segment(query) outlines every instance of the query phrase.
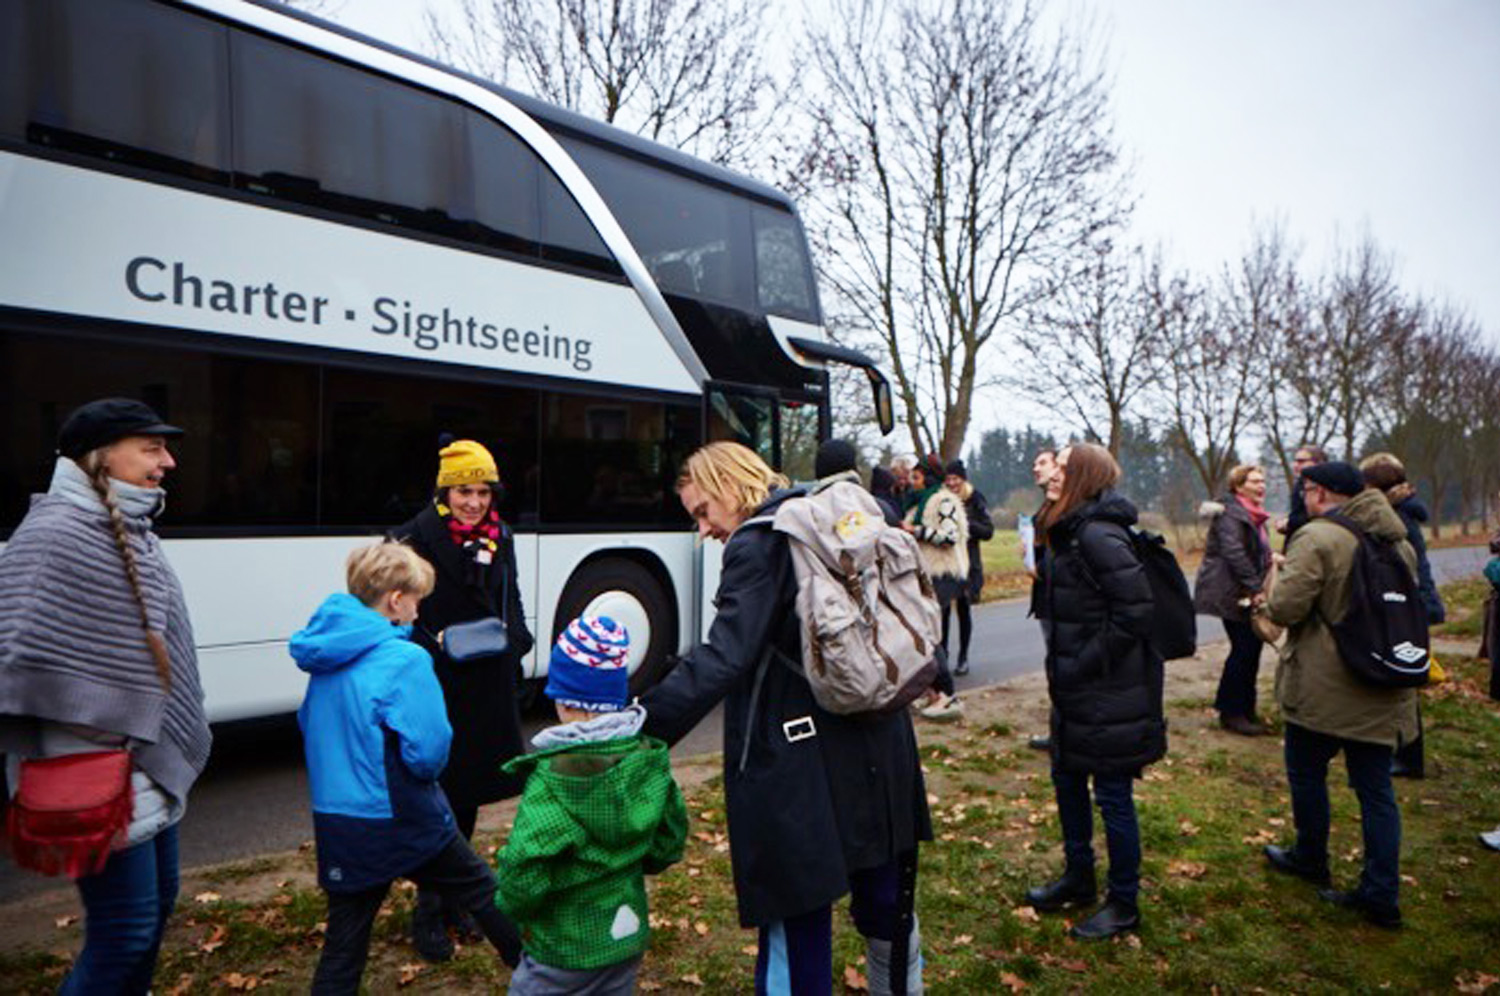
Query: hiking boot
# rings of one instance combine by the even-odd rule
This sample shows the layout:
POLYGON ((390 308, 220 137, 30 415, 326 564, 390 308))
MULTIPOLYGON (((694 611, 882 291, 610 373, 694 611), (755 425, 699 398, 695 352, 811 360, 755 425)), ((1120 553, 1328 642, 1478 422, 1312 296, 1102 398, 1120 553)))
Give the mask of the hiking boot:
POLYGON ((1042 751, 1050 751, 1051 745, 1051 740, 1050 735, 1037 735, 1029 738, 1028 743, 1028 747, 1042 751))
POLYGON ((1262 850, 1271 867, 1280 872, 1296 876, 1319 886, 1326 887, 1332 882, 1327 864, 1317 865, 1305 861, 1291 848, 1285 848, 1275 845, 1266 845, 1262 850))
POLYGON ((413 945, 420 957, 430 963, 441 963, 451 960, 454 954, 454 945, 448 934, 444 919, 443 903, 439 895, 420 892, 413 911, 411 923, 411 937, 413 945))
POLYGON ((1391 766, 1391 777, 1396 778, 1425 779, 1425 769, 1422 763, 1411 764, 1401 760, 1393 758, 1391 766))
POLYGON ((921 717, 930 721, 941 722, 955 722, 963 718, 964 712, 964 706, 961 700, 955 695, 942 695, 934 703, 920 710, 921 717))
POLYGON ((1126 932, 1138 930, 1140 924, 1140 915, 1137 905, 1110 898, 1092 916, 1068 930, 1069 936, 1086 940, 1103 940, 1126 932))
POLYGON ((1399 929, 1402 925, 1402 917, 1398 906, 1372 902, 1357 891, 1341 891, 1328 888, 1318 890, 1319 897, 1333 905, 1359 912, 1367 921, 1376 926, 1389 930, 1399 929))
POLYGON ((1094 866, 1085 867, 1067 866, 1061 878, 1045 885, 1031 888, 1026 894, 1026 902, 1034 909, 1040 912, 1057 912, 1071 905, 1089 905, 1097 900, 1097 882, 1094 866))

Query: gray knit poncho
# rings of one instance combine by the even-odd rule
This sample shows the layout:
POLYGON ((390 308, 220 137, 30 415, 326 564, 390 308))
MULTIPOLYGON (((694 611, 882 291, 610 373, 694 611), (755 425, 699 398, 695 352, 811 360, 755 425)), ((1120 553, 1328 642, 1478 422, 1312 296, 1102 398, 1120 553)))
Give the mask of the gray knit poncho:
POLYGON ((163 690, 141 627, 140 613, 125 574, 108 513, 77 466, 63 458, 48 494, 33 497, 31 508, 0 555, 0 749, 31 757, 39 754, 41 721, 74 724, 134 739, 133 762, 175 800, 182 802, 208 759, 211 737, 203 707, 194 640, 181 588, 151 528, 151 518, 133 503, 122 503, 129 539, 136 554, 151 627, 165 636, 171 664, 171 693, 163 690))

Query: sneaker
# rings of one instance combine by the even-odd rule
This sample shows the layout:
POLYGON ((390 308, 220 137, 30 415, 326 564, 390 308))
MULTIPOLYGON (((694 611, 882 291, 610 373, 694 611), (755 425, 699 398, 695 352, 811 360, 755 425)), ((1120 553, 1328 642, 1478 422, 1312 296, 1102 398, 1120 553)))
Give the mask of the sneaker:
POLYGON ((1486 832, 1481 832, 1478 836, 1483 845, 1491 850, 1500 851, 1500 826, 1497 826, 1494 830, 1486 832))
POLYGON ((958 660, 953 670, 954 676, 965 676, 970 673, 970 669, 966 656, 961 656, 958 660))
POLYGON ((955 695, 943 695, 937 701, 921 710, 919 715, 928 720, 938 722, 952 722, 960 720, 964 713, 964 706, 961 700, 955 695))

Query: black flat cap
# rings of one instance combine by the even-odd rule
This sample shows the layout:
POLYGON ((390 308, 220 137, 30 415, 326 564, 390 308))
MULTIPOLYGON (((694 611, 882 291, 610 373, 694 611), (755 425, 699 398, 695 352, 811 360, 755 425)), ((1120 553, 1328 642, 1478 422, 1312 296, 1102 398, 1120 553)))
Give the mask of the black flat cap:
POLYGON ((1302 474, 1305 479, 1322 487, 1332 493, 1346 497, 1352 497, 1363 491, 1365 486, 1362 474, 1350 463, 1343 461, 1332 461, 1308 467, 1302 474))
POLYGON ((165 423, 155 411, 140 401, 124 398, 105 398, 84 404, 68 415, 59 432, 56 449, 62 455, 75 460, 93 450, 129 436, 181 436, 183 429, 165 423))

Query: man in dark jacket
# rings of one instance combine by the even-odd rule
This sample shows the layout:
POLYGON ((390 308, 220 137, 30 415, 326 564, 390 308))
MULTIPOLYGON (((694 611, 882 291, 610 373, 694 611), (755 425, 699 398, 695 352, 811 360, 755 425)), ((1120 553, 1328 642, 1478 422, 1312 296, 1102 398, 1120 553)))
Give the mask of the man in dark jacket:
POLYGON ((1308 521, 1309 515, 1305 502, 1303 475, 1307 469, 1327 461, 1327 455, 1323 448, 1315 444, 1303 444, 1294 452, 1292 464, 1293 484, 1291 491, 1290 512, 1286 518, 1278 520, 1276 524, 1278 531, 1285 535, 1283 550, 1289 547, 1292 535, 1308 521))
POLYGON ((906 710, 884 716, 837 716, 819 708, 802 670, 795 578, 786 538, 771 529, 769 520, 782 502, 800 500, 800 492, 775 489, 786 483, 749 450, 734 443, 712 443, 690 456, 678 481, 678 493, 702 536, 726 541, 715 616, 707 641, 691 650, 665 679, 641 700, 648 713, 645 733, 676 743, 721 701, 724 705, 724 782, 732 864, 741 925, 760 929, 756 991, 766 992, 770 972, 786 972, 793 992, 828 993, 832 985, 831 909, 840 896, 852 892, 851 913, 867 943, 867 971, 873 991, 905 992, 920 986, 919 942, 913 911, 917 843, 932 836, 914 733, 906 710))

